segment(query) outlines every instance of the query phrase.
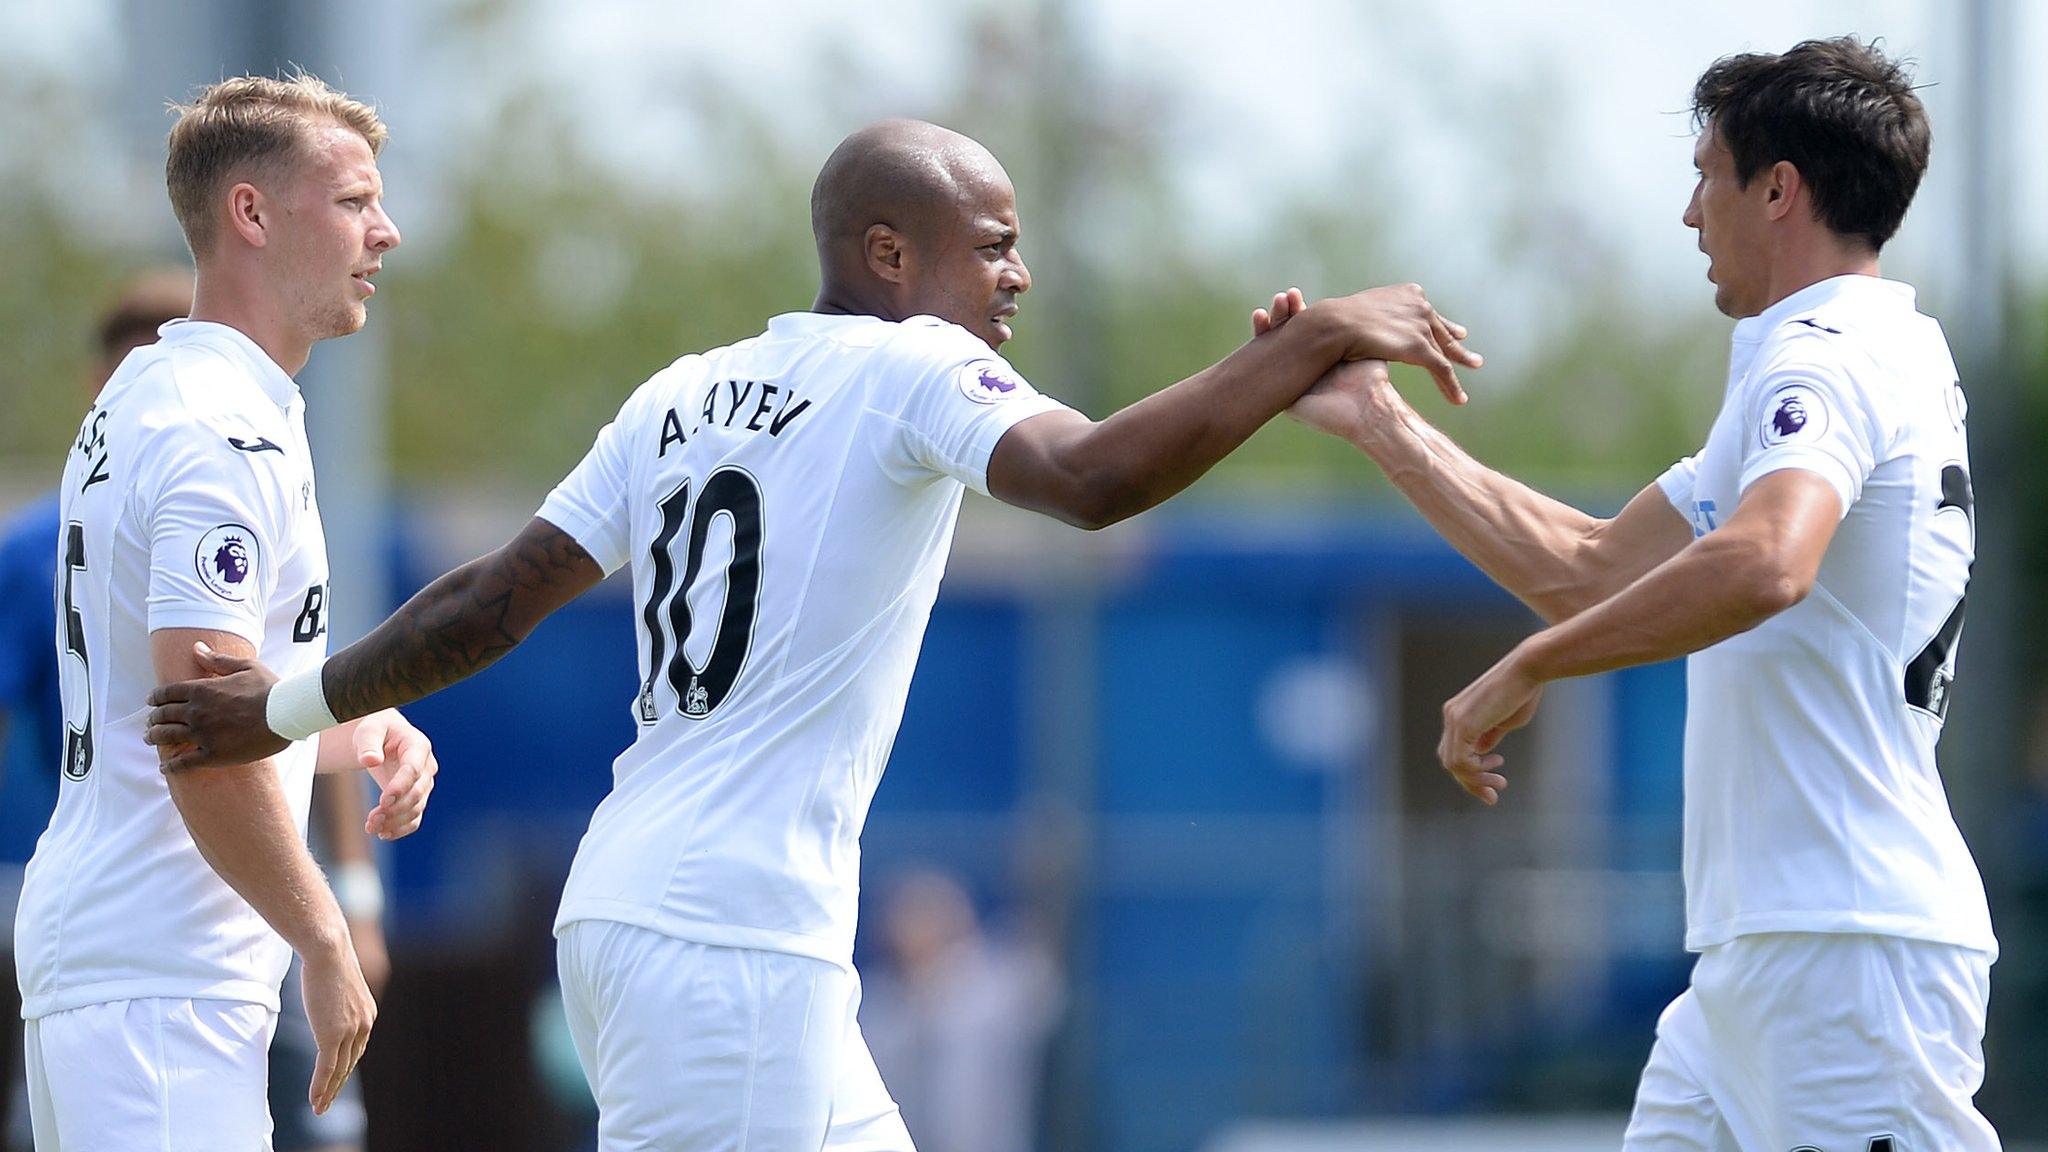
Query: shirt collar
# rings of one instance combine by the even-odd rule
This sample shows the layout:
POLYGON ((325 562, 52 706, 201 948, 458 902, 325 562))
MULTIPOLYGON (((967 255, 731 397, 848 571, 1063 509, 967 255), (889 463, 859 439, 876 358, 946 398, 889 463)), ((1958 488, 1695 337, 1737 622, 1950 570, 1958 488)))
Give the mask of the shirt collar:
POLYGON ((769 322, 769 331, 778 334, 800 335, 830 330, 854 324, 875 323, 879 318, 872 315, 798 311, 773 316, 769 322))
POLYGON ((1869 275, 1847 274, 1822 280, 1790 294, 1758 315, 1739 320, 1735 326, 1733 339, 1739 342, 1759 341, 1791 317, 1841 299, 1859 299, 1877 301, 1888 299, 1900 301, 1909 309, 1915 307, 1915 291, 1910 285, 1869 275))
POLYGON ((301 393, 295 381, 255 342, 239 330, 226 324, 180 318, 172 320, 159 327, 158 332, 161 344, 206 343, 230 349, 244 362, 266 395, 281 407, 287 407, 301 398, 301 393))

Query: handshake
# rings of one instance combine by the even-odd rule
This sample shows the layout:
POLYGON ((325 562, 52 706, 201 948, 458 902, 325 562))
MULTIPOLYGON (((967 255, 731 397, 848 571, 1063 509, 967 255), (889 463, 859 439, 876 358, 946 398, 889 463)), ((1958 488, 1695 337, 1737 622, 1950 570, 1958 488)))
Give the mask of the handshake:
MULTIPOLYGON (((1467 329, 1437 313, 1418 284, 1377 288, 1317 302, 1316 315, 1326 316, 1344 343, 1340 361, 1319 379, 1287 410, 1290 416, 1315 429, 1350 441, 1362 430, 1375 404, 1396 399, 1386 368, 1389 360, 1412 364, 1431 372, 1443 397, 1456 406, 1468 400, 1456 373, 1456 367, 1479 368, 1484 358, 1464 347, 1467 329)), ((1263 336, 1308 313, 1309 307, 1300 289, 1291 288, 1274 296, 1271 307, 1255 309, 1251 318, 1254 337, 1263 336)))

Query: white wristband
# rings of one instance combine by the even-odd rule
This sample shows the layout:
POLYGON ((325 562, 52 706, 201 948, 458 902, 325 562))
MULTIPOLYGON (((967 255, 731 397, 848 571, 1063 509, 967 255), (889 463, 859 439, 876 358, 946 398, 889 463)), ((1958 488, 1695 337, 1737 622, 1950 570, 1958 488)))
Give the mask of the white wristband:
POLYGON ((330 878, 330 884, 337 903, 345 918, 356 921, 375 920, 381 917, 385 907, 385 894, 380 875, 375 865, 366 861, 355 861, 336 866, 330 878))
POLYGON ((322 682, 323 662, 319 667, 284 678, 272 686, 266 702, 266 723, 274 734, 294 742, 306 739, 339 723, 327 705, 322 682))

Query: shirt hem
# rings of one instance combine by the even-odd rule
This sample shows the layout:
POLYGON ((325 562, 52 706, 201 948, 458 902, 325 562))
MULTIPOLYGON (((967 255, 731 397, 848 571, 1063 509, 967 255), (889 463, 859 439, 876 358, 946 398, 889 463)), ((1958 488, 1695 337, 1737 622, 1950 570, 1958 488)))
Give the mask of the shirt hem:
POLYGON ((1803 448, 1798 450, 1776 449, 1756 457, 1742 473, 1737 484, 1738 499, 1753 485, 1767 475, 1790 469, 1804 470, 1819 476, 1834 489, 1840 502, 1839 519, 1844 518, 1860 495, 1861 482, 1851 469, 1831 454, 1815 449, 1803 448))
POLYGON ((559 937, 569 925, 583 920, 623 923, 698 944, 779 952, 808 958, 852 970, 852 944, 786 931, 703 921, 671 915, 626 902, 587 899, 561 905, 552 930, 559 937))
POLYGON ((102 1003, 143 999, 197 999, 256 1003, 275 1013, 280 1010, 280 995, 277 987, 250 980, 203 981, 150 978, 102 982, 65 988, 24 997, 21 1016, 27 1020, 102 1003))
POLYGON ((260 649, 264 638, 262 621, 231 611, 179 606, 175 607, 152 608, 148 610, 148 630, 152 632, 168 629, 201 629, 223 632, 238 636, 260 649))
POLYGON ((1071 409, 1061 401, 1040 392, 998 407, 996 415, 982 426, 984 430, 970 446, 962 462, 972 473, 967 485, 984 496, 990 495, 987 477, 987 470, 997 446, 1002 438, 1024 421, 1051 412, 1071 409))
POLYGON ((1770 933, 1857 934, 1905 938, 1955 946, 1983 953, 1995 961, 1999 948, 1995 937, 1988 928, 1967 930, 1919 916, 1903 914, 1818 914, 1807 912, 1787 912, 1743 916, 1688 929, 1685 940, 1685 950, 1697 952, 1727 943, 1741 936, 1770 933))
POLYGON ((625 549, 614 548, 610 542, 602 539, 608 533, 597 518, 567 505, 567 501, 559 501, 552 493, 533 514, 569 536, 595 560, 607 578, 624 566, 628 558, 625 549))

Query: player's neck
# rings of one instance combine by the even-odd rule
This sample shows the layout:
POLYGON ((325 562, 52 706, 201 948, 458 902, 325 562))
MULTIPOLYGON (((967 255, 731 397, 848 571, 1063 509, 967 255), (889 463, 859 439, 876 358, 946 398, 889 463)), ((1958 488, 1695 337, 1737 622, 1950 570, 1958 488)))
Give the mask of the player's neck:
POLYGON ((305 365, 310 355, 311 341, 302 336, 275 305, 277 294, 258 290, 252 285, 221 275, 209 276, 202 272, 197 283, 191 319, 222 324, 234 328, 255 343, 289 376, 295 376, 305 365))
POLYGON ((907 314, 890 302, 876 298, 874 293, 859 291, 828 280, 821 288, 810 309, 814 312, 835 315, 873 316, 892 321, 904 319, 907 314))
POLYGON ((1785 245, 1774 262, 1769 279, 1764 311, 1805 288, 1826 280, 1845 275, 1881 276, 1878 254, 1866 246, 1845 243, 1828 233, 1785 245))

